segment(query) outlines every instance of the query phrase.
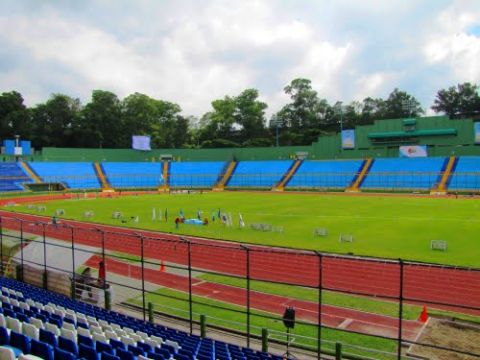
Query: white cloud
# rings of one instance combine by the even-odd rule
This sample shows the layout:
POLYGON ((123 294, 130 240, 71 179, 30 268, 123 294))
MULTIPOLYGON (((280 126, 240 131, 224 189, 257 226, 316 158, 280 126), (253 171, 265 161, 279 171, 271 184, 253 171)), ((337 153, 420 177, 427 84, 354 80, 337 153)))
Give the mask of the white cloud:
POLYGON ((29 104, 46 100, 51 92, 64 92, 88 102, 91 91, 99 88, 113 91, 122 97, 137 91, 179 103, 187 114, 200 115, 209 109, 211 100, 228 95, 236 95, 246 88, 256 87, 269 106, 268 114, 279 110, 289 100, 282 88, 296 77, 308 77, 320 95, 331 101, 360 100, 367 96, 385 96, 396 86, 420 97, 426 108, 439 87, 450 86, 462 81, 480 81, 480 38, 467 32, 469 27, 480 24, 480 3, 476 1, 433 0, 421 2, 399 0, 385 1, 366 0, 360 3, 343 0, 334 3, 278 0, 247 0, 239 2, 217 0, 193 1, 126 1, 106 2, 93 0, 81 6, 71 3, 48 2, 40 4, 34 1, 21 4, 6 0, 0 6, 0 21, 0 49, 8 49, 8 57, 0 58, 0 91, 20 90, 29 104))
POLYGON ((426 37, 423 54, 427 63, 438 66, 441 65, 445 66, 447 70, 446 76, 458 82, 462 82, 469 81, 476 82, 480 81, 480 69, 478 66, 478 59, 480 59, 480 37, 473 35, 467 33, 468 28, 473 25, 480 24, 480 6, 479 2, 457 1, 439 14, 434 25, 426 37))

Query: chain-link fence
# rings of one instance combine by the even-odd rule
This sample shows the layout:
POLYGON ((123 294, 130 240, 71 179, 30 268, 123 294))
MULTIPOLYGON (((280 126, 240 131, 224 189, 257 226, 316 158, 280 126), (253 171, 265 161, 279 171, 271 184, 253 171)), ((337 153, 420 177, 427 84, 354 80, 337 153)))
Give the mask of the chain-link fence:
POLYGON ((447 359, 454 355, 467 359, 480 358, 480 353, 475 346, 464 346, 464 341, 442 340, 429 333, 436 321, 442 322, 448 318, 466 319, 471 322, 462 323, 466 333, 477 326, 471 321, 480 317, 480 270, 409 261, 358 257, 224 242, 125 229, 69 221, 49 222, 43 217, 16 214, 11 216, 0 216, 0 254, 2 274, 83 301, 135 315, 148 322, 159 318, 184 322, 191 333, 219 330, 240 336, 247 347, 261 339, 265 350, 270 343, 285 346, 290 354, 302 349, 315 352, 320 357, 342 353, 343 358, 401 359, 428 356, 447 359), (294 328, 286 328, 283 313, 289 306, 295 309, 294 328), (427 309, 439 317, 425 319, 427 309))

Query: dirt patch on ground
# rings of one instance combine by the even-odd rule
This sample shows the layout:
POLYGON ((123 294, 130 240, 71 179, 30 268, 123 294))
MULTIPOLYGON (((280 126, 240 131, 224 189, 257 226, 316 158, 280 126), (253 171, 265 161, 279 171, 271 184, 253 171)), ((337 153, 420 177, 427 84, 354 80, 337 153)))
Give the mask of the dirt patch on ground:
MULTIPOLYGON (((480 325, 473 325, 465 322, 437 319, 431 318, 428 324, 416 342, 440 346, 470 353, 480 354, 480 325)), ((436 360, 467 360, 478 359, 478 357, 457 353, 450 351, 435 349, 424 346, 414 345, 409 349, 408 354, 413 356, 417 356, 421 358, 436 360)))

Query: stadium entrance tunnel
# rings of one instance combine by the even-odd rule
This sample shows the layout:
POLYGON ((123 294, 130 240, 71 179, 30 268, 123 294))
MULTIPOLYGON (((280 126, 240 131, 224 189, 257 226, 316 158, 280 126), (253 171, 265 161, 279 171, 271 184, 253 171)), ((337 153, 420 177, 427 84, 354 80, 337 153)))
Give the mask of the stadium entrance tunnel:
POLYGON ((65 185, 63 183, 55 182, 49 182, 47 183, 28 183, 24 184, 25 187, 33 192, 58 191, 63 191, 67 189, 65 185))

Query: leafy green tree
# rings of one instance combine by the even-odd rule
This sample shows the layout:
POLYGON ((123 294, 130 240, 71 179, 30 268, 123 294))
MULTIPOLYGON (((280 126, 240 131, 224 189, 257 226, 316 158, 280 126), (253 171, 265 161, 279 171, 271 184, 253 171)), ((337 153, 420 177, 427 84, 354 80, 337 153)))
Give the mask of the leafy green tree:
POLYGON ((467 83, 459 84, 455 87, 453 86, 447 89, 442 89, 438 91, 435 99, 434 104, 431 108, 436 112, 442 112, 450 117, 479 115, 480 111, 480 103, 479 88, 477 85, 466 82, 467 83))
POLYGON ((424 113, 418 100, 413 96, 404 91, 395 88, 390 94, 388 98, 385 101, 385 115, 381 118, 387 118, 391 119, 396 118, 411 117, 409 116, 415 117, 419 116, 424 113), (409 110, 406 106, 407 103, 411 104, 411 108, 409 110))
POLYGON ((313 90, 309 79, 298 78, 291 81, 291 83, 284 88, 285 93, 291 96, 291 102, 282 108, 277 115, 277 119, 281 122, 283 127, 287 127, 295 131, 299 131, 306 128, 319 127, 328 107, 326 100, 320 100, 316 91, 313 90))
POLYGON ((284 88, 285 93, 291 96, 291 103, 287 104, 278 112, 272 118, 270 126, 271 132, 276 131, 277 124, 280 129, 280 145, 299 145, 308 144, 315 141, 324 128, 328 127, 335 121, 332 117, 333 111, 327 100, 319 98, 317 92, 312 88, 310 79, 297 78, 284 88))
POLYGON ((52 94, 49 100, 44 104, 39 104, 31 110, 34 131, 32 135, 32 141, 35 147, 53 146, 58 147, 70 147, 76 144, 75 132, 78 127, 78 123, 81 109, 80 99, 75 99, 63 94, 52 94))
POLYGON ((5 92, 0 95, 0 139, 13 138, 14 135, 19 135, 23 138, 27 139, 30 138, 32 130, 32 126, 30 114, 27 108, 24 104, 24 100, 21 94, 15 91, 5 92))
POLYGON ((235 133, 234 125, 236 121, 236 103, 234 97, 226 96, 224 98, 215 100, 211 103, 213 110, 203 115, 200 121, 199 141, 200 141, 202 147, 208 147, 210 143, 202 143, 216 139, 222 139, 228 141, 233 141, 235 133))
POLYGON ((171 102, 160 100, 155 100, 156 116, 156 120, 152 127, 152 142, 155 147, 164 148, 170 148, 179 147, 182 145, 176 137, 179 131, 178 129, 181 128, 188 132, 188 129, 182 128, 184 124, 183 120, 179 121, 181 109, 179 105, 171 102))
POLYGON ((267 108, 267 104, 258 100, 258 90, 254 89, 246 89, 234 99, 235 107, 234 115, 235 121, 240 127, 239 136, 242 142, 252 143, 253 140, 257 138, 261 138, 266 136, 265 120, 265 111, 267 108))
POLYGON ((83 109, 81 119, 79 123, 82 142, 82 146, 89 147, 96 147, 117 148, 122 146, 122 140, 124 133, 124 129, 122 119, 121 103, 117 96, 112 92, 101 90, 94 90, 92 93, 92 99, 83 109))
POLYGON ((159 121, 158 108, 156 100, 144 94, 138 93, 134 93, 123 99, 121 103, 123 124, 122 142, 121 146, 127 148, 131 146, 131 135, 151 135, 153 125, 159 121))

